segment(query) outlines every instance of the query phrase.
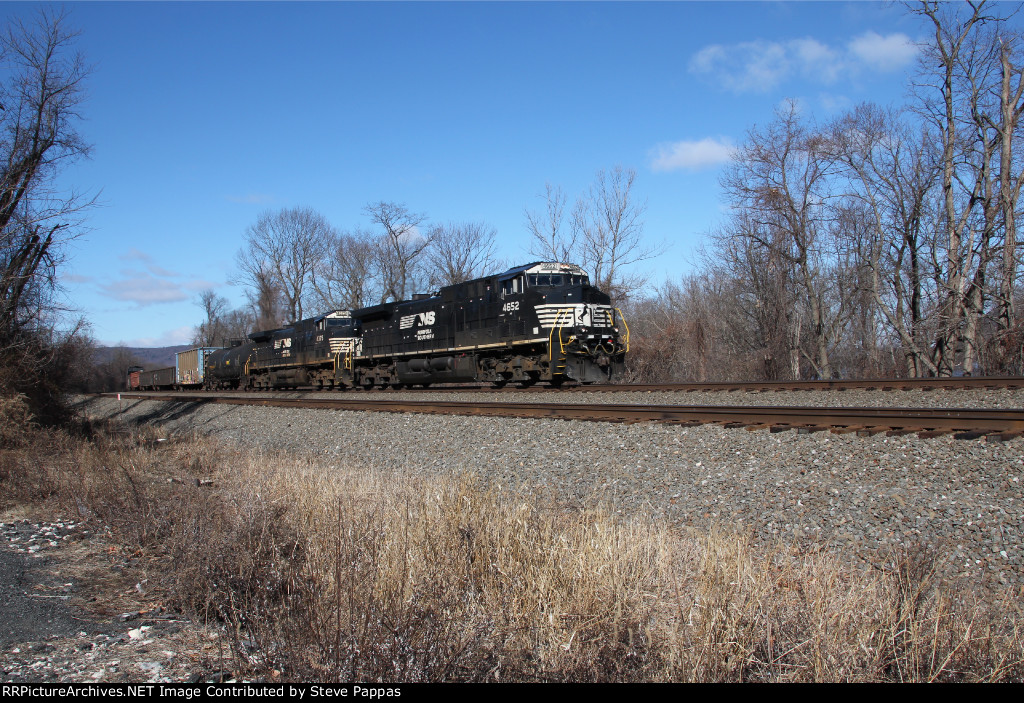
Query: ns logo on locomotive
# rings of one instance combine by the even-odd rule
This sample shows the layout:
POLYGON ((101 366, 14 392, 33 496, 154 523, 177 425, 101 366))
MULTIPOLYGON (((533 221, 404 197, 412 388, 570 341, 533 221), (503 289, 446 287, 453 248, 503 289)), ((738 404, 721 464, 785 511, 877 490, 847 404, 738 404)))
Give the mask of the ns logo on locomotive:
POLYGON ((205 369, 199 369, 203 387, 252 389, 309 386, 321 388, 398 388, 436 383, 490 383, 499 388, 511 382, 525 387, 541 381, 556 387, 567 381, 583 383, 608 382, 622 372, 630 335, 622 313, 611 305, 609 296, 591 285, 587 273, 574 264, 541 262, 509 269, 503 273, 441 288, 437 293, 351 311, 336 311, 294 323, 289 327, 250 334, 247 342, 206 354, 205 369))

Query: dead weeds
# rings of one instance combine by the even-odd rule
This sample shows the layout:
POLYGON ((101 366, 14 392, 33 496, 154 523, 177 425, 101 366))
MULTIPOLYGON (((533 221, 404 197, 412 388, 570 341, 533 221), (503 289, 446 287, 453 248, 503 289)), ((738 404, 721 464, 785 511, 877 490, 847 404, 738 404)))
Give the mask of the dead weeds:
POLYGON ((981 599, 963 584, 942 582, 935 555, 912 551, 893 555, 890 569, 867 570, 848 554, 789 546, 755 547, 747 536, 726 530, 684 538, 654 519, 617 517, 612 511, 569 511, 535 497, 480 488, 467 478, 429 479, 364 473, 359 467, 324 465, 309 459, 232 449, 201 438, 163 437, 149 430, 92 424, 76 436, 52 434, 3 453, 0 477, 12 487, 9 502, 49 502, 108 525, 164 604, 225 627, 232 642, 235 666, 254 675, 298 680, 475 681, 958 681, 1020 680, 1024 676, 1021 613, 981 599))

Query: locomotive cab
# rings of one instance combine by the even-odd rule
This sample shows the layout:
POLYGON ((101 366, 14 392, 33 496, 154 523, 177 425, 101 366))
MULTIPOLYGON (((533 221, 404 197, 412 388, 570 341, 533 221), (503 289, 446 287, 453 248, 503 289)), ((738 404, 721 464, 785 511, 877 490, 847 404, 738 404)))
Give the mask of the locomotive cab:
POLYGON ((516 275, 501 279, 501 295, 504 302, 503 313, 520 313, 521 319, 531 319, 531 311, 535 316, 541 330, 568 328, 597 337, 615 337, 618 333, 616 310, 612 308, 609 296, 591 285, 587 274, 575 265, 540 263, 518 269, 516 275))
POLYGON ((523 323, 534 336, 547 341, 549 372, 542 377, 556 384, 567 378, 585 383, 607 380, 623 369, 626 343, 620 334, 620 317, 612 306, 609 296, 590 285, 589 277, 584 270, 574 264, 539 262, 510 270, 498 278, 503 303, 502 314, 509 323, 523 323))

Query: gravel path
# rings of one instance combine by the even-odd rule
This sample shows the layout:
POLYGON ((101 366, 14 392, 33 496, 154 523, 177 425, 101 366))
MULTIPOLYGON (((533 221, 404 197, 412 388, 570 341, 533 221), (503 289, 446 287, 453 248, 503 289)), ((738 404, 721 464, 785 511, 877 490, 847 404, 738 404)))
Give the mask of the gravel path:
MULTIPOLYGON (((488 483, 556 491, 567 502, 586 506, 602 500, 622 512, 647 511, 663 514, 676 525, 702 530, 721 522, 750 529, 760 539, 800 539, 852 546, 867 558, 896 546, 927 546, 949 556, 952 569, 982 583, 1024 585, 1024 440, 990 442, 943 437, 923 440, 911 435, 900 437, 753 432, 710 425, 690 428, 652 424, 621 425, 589 422, 282 409, 89 398, 78 404, 88 415, 154 423, 172 432, 201 432, 244 445, 321 456, 326 467, 343 463, 373 470, 448 474, 466 472, 488 483)), ((841 393, 671 394, 676 400, 701 395, 691 403, 734 400, 748 404, 894 405, 968 406, 1021 407, 1022 391, 897 392, 846 391, 841 393)), ((583 403, 608 394, 564 394, 583 403)), ((486 394, 468 394, 468 400, 484 401, 486 394)), ((406 394, 390 393, 380 397, 398 398, 406 394)), ((529 402, 531 394, 513 394, 529 402)))

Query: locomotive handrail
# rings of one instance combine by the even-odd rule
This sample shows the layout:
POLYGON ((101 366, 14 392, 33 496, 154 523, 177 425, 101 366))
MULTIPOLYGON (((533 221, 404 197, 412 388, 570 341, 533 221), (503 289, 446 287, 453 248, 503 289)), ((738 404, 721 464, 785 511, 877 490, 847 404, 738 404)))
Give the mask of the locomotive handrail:
POLYGON ((629 351, 630 331, 627 323, 625 317, 620 308, 616 307, 615 310, 618 314, 622 322, 626 332, 625 337, 625 348, 623 353, 628 353, 629 351))
POLYGON ((552 328, 549 334, 549 361, 553 361, 553 337, 555 329, 559 329, 559 340, 561 353, 564 357, 565 351, 565 344, 562 338, 560 330, 566 326, 564 323, 559 325, 559 321, 564 315, 569 316, 573 316, 573 312, 571 308, 563 308, 558 310, 552 324, 552 328))
POLYGON ((349 345, 348 349, 342 349, 333 355, 334 363, 334 371, 336 375, 339 368, 339 361, 341 369, 351 371, 353 370, 353 361, 354 347, 353 345, 349 345))

